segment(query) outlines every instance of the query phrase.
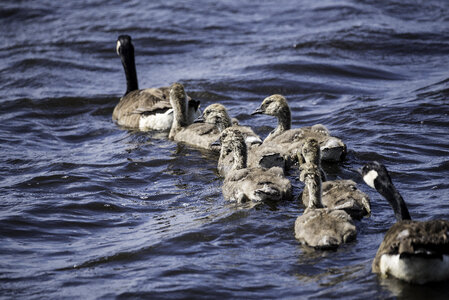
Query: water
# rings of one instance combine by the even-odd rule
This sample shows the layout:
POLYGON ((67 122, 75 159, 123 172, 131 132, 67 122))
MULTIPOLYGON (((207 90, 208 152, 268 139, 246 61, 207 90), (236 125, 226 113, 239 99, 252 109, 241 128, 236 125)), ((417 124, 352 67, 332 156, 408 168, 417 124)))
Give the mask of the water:
MULTIPOLYGON (((0 3, 0 87, 2 94, 0 101, 0 298, 8 298, 308 298, 445 298, 449 291, 445 284, 417 287, 391 279, 381 279, 371 273, 371 262, 386 230, 394 223, 392 210, 379 195, 367 187, 353 171, 365 161, 378 160, 387 165, 415 220, 445 218, 449 215, 448 108, 449 90, 449 5, 447 1, 338 1, 236 1, 141 1, 10 1, 0 3), (223 200, 215 155, 167 140, 164 134, 131 132, 119 128, 110 120, 113 108, 126 88, 121 62, 115 53, 115 41, 119 34, 131 34, 135 43, 137 71, 141 88, 164 86, 180 80, 194 98, 201 100, 203 108, 216 101, 225 104, 232 115, 264 136, 275 126, 275 120, 265 116, 249 116, 266 95, 283 93, 291 104, 294 128, 321 122, 348 144, 349 152, 345 162, 324 166, 329 178, 352 178, 371 196, 373 215, 357 223, 358 239, 334 252, 316 252, 298 245, 294 237, 293 223, 303 209, 298 200, 252 208, 235 206, 223 200)), ((294 171, 290 175, 297 196, 303 188, 294 171)))

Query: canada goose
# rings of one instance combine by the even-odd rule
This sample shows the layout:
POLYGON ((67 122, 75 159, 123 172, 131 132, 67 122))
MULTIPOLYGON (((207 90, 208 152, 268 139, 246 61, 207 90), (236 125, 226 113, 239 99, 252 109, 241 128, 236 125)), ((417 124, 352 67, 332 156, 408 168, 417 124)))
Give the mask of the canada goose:
POLYGON ((300 180, 306 183, 309 202, 307 207, 302 215, 297 218, 295 222, 295 236, 301 243, 317 249, 335 249, 341 244, 353 240, 356 236, 356 229, 349 214, 342 210, 337 209, 323 208, 323 204, 321 199, 322 191, 320 166, 310 162, 302 165, 300 180))
POLYGON ((169 97, 171 105, 173 109, 173 121, 169 134, 169 138, 171 139, 205 149, 219 151, 220 148, 212 145, 220 136, 220 132, 215 125, 207 123, 194 123, 189 125, 187 119, 187 97, 183 85, 179 83, 175 83, 171 85, 169 97))
MULTIPOLYGON (((231 119, 225 107, 221 104, 216 103, 210 105, 204 109, 202 116, 196 119, 195 122, 203 122, 215 125, 221 131, 227 128, 231 127, 240 131, 244 137, 247 147, 248 157, 247 161, 249 167, 255 167, 259 166, 269 168, 276 166, 280 167, 284 170, 285 166, 285 162, 279 153, 269 147, 260 147, 262 141, 258 135, 256 135, 250 127, 239 125, 237 120, 231 119)), ((234 159, 232 153, 223 151, 220 154, 219 160, 217 168, 221 176, 225 176, 227 172, 231 169, 234 159)))
MULTIPOLYGON (((139 90, 136 69, 135 65, 134 48, 129 35, 120 35, 117 40, 116 49, 117 53, 121 58, 122 64, 125 72, 127 84, 127 89, 124 95, 114 109, 112 118, 118 125, 130 128, 138 129, 143 131, 150 130, 169 130, 172 124, 173 115, 169 99, 169 87, 151 88, 139 90)), ((199 101, 189 99, 188 110, 188 124, 192 123, 194 119, 200 115, 199 105, 199 101)))
POLYGON ((386 199, 393 208, 397 221, 386 233, 372 264, 372 271, 386 277, 390 275, 408 282, 422 284, 429 282, 438 281, 449 280, 449 220, 412 221, 405 202, 393 184, 389 174, 385 166, 378 162, 373 162, 367 164, 359 170, 366 184, 375 189, 386 199))
POLYGON ((290 181, 284 177, 282 168, 275 167, 268 169, 257 167, 247 168, 247 147, 242 134, 239 130, 232 127, 224 129, 220 137, 221 151, 231 152, 234 157, 233 165, 227 174, 224 180, 222 189, 224 198, 233 201, 240 203, 248 201, 258 202, 267 200, 276 201, 283 199, 291 199, 292 195, 292 189, 290 181))
MULTIPOLYGON (((324 207, 331 209, 338 209, 346 211, 353 219, 360 219, 364 216, 369 215, 371 211, 369 197, 364 193, 358 189, 356 183, 351 180, 322 181, 322 189, 321 200, 324 207)), ((317 141, 311 138, 307 138, 302 148, 302 156, 306 165, 312 164, 317 166, 322 174, 320 178, 324 178, 323 172, 320 166, 320 148, 317 141)), ((302 194, 302 199, 303 203, 307 208, 309 201, 308 186, 306 185, 302 194)))
POLYGON ((264 114, 277 117, 278 121, 278 126, 264 139, 264 144, 276 145, 281 152, 286 158, 289 165, 293 164, 298 160, 296 155, 301 148, 306 137, 313 137, 319 142, 322 152, 321 159, 327 161, 339 161, 344 157, 346 150, 346 145, 338 138, 330 136, 330 133, 324 125, 319 124, 309 127, 291 129, 291 113, 286 98, 279 94, 275 94, 264 99, 261 105, 251 114, 264 114))

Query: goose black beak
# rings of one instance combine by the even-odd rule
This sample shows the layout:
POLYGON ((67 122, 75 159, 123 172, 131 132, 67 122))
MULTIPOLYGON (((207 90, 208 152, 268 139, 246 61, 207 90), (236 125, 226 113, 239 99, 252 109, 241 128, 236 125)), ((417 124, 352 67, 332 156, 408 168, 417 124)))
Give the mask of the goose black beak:
POLYGON ((252 111, 251 115, 261 114, 264 114, 264 110, 260 107, 258 108, 253 112, 252 111))
POLYGON ((205 123, 205 121, 202 115, 198 117, 192 122, 195 123, 205 123))
POLYGON ((211 144, 211 146, 216 146, 221 147, 221 143, 220 139, 217 139, 216 141, 211 144))

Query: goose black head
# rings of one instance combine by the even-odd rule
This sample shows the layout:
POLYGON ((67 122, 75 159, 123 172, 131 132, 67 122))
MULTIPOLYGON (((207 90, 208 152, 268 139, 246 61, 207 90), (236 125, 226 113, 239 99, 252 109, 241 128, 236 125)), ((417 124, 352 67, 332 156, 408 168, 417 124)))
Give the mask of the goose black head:
POLYGON ((380 188, 388 186, 392 184, 392 182, 386 167, 382 164, 376 161, 365 164, 362 168, 357 171, 362 175, 363 179, 367 185, 377 190, 381 189, 380 188))
POLYGON ((117 40, 116 47, 116 49, 117 55, 121 56, 122 55, 127 55, 125 54, 130 53, 134 54, 134 49, 133 45, 131 41, 131 37, 128 35, 120 35, 117 40))
POLYGON ((405 220, 410 220, 411 218, 405 202, 400 194, 396 189, 386 168, 384 165, 378 162, 374 161, 363 166, 359 171, 367 185, 375 189, 389 202, 393 209, 395 213, 396 218, 398 221, 405 220))
POLYGON ((130 92, 138 89, 138 85, 137 74, 135 65, 134 48, 129 35, 120 35, 117 40, 116 45, 116 53, 120 56, 125 73, 126 77, 127 85, 127 89, 124 95, 126 95, 130 92))

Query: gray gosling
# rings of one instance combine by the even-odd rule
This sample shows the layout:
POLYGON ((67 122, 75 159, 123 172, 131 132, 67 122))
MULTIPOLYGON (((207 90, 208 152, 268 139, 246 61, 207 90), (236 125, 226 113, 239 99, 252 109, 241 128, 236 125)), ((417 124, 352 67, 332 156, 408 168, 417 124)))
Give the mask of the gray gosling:
MULTIPOLYGON (((266 168, 277 166, 283 169, 285 168, 285 162, 279 153, 269 147, 261 146, 262 141, 258 135, 256 135, 250 127, 239 125, 237 120, 232 120, 225 107, 221 104, 216 103, 208 106, 203 112, 202 116, 196 119, 195 122, 203 122, 215 125, 221 132, 225 129, 231 127, 240 131, 244 137, 248 152, 247 162, 249 167, 256 167, 260 166, 266 168)), ((234 158, 231 152, 221 151, 220 154, 217 168, 220 175, 224 177, 234 164, 234 158)))
MULTIPOLYGON (((161 130, 168 131, 172 125, 173 113, 169 100, 169 87, 153 88, 143 89, 139 90, 134 55, 134 48, 129 35, 120 35, 117 40, 116 47, 117 54, 121 57, 122 64, 125 72, 127 84, 127 89, 124 95, 114 109, 112 118, 118 125, 134 129, 138 129, 143 131, 154 130, 161 130)), ((187 124, 192 123, 194 119, 200 115, 199 102, 188 97, 188 113, 187 124)))
POLYGON ((342 210, 336 210, 323 207, 321 200, 322 185, 321 181, 320 166, 311 162, 303 164, 300 180, 306 183, 309 200, 308 205, 303 214, 296 219, 295 224, 295 236, 301 243, 314 248, 324 250, 337 248, 342 244, 354 240, 356 236, 356 229, 349 214, 342 210))
MULTIPOLYGON (((369 197, 357 188, 357 184, 351 180, 322 181, 322 191, 321 202, 324 207, 335 210, 343 210, 349 214, 354 219, 359 219, 370 214, 371 210, 369 197)), ((320 160, 319 156, 320 152, 320 148, 316 140, 307 138, 302 148, 302 156, 305 161, 305 165, 313 165, 320 166, 320 160)), ((302 198, 303 204, 307 207, 309 204, 309 199, 308 186, 306 185, 302 194, 302 198)), ((321 174, 325 173, 320 168, 321 174)))
POLYGON ((225 129, 232 126, 240 131, 243 135, 246 143, 248 147, 253 147, 251 146, 262 144, 261 138, 249 127, 239 125, 238 119, 232 119, 229 115, 224 105, 218 103, 214 103, 206 107, 203 112, 194 122, 197 123, 205 123, 214 124, 221 132, 225 129))
POLYGON ((260 106, 251 114, 264 114, 274 116, 278 119, 278 126, 264 139, 264 144, 275 145, 277 146, 281 154, 283 154, 289 166, 293 165, 297 160, 297 154, 301 149, 302 145, 306 137, 313 137, 319 142, 322 152, 321 159, 327 161, 341 161, 346 152, 346 145, 340 139, 331 136, 327 128, 323 125, 319 124, 309 127, 291 129, 291 112, 286 98, 279 94, 275 94, 265 98, 260 106))
POLYGON ((384 277, 392 276, 405 281, 413 283, 424 284, 430 282, 449 280, 449 221, 445 220, 412 221, 405 202, 400 194, 396 189, 385 166, 377 162, 373 162, 365 165, 359 170, 366 184, 375 189, 386 199, 393 208, 397 221, 386 233, 372 264, 372 272, 377 273, 384 277))
POLYGON ((171 85, 169 97, 171 105, 173 108, 173 121, 169 134, 169 138, 179 142, 183 142, 196 147, 209 150, 215 150, 219 151, 219 147, 211 145, 220 137, 220 133, 218 129, 215 125, 206 123, 194 123, 189 125, 187 114, 187 97, 183 85, 179 83, 174 83, 171 85))
POLYGON ((230 127, 224 130, 221 134, 219 142, 221 143, 221 152, 231 152, 234 158, 233 166, 227 174, 224 180, 222 189, 224 198, 238 203, 242 203, 250 201, 254 202, 288 200, 292 198, 292 189, 290 181, 284 177, 283 171, 280 167, 275 167, 268 169, 257 167, 247 168, 247 147, 241 132, 237 129, 230 127))

